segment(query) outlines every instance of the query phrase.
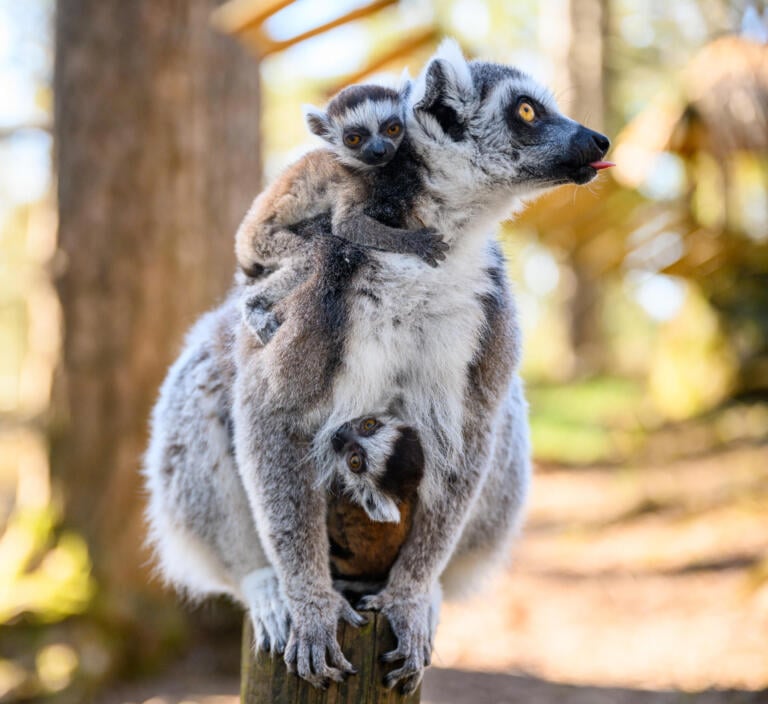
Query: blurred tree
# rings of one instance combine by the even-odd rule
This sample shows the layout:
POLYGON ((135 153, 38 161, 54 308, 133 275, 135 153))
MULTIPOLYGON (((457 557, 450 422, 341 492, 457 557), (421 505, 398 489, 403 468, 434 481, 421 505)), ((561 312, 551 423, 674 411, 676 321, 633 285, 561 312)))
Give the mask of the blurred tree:
POLYGON ((161 632, 174 613, 152 582, 144 548, 143 503, 139 468, 146 443, 147 418, 159 385, 191 321, 226 292, 233 270, 233 233, 260 183, 258 65, 231 39, 216 34, 208 22, 215 0, 108 2, 100 0, 58 0, 56 24, 55 93, 55 132, 58 175, 59 241, 64 269, 58 284, 66 331, 55 396, 55 418, 52 443, 52 476, 63 496, 66 523, 85 535, 100 590, 99 615, 124 635, 125 657, 146 663, 166 635, 161 632))
MULTIPOLYGON (((567 14, 565 21, 556 27, 557 40, 551 42, 557 73, 556 83, 566 89, 568 113, 596 130, 602 131, 606 122, 606 106, 610 103, 606 98, 606 40, 609 24, 609 0, 566 0, 567 14)), ((599 283, 588 257, 584 256, 584 248, 577 246, 567 252, 574 283, 569 303, 570 340, 574 353, 576 374, 588 374, 600 371, 605 361, 601 351, 603 347, 601 339, 599 305, 599 283)), ((552 10, 545 4, 543 11, 552 10)))

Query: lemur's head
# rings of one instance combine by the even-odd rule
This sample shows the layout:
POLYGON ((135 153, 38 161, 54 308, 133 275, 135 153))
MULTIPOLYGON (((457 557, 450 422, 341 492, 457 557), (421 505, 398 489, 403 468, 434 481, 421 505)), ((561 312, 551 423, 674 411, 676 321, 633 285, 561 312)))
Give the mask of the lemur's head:
POLYGON ((398 503, 416 491, 424 470, 424 454, 417 432, 392 414, 383 414, 364 416, 344 423, 334 430, 330 438, 331 447, 329 485, 334 489, 346 495, 349 499, 362 507, 373 521, 386 522, 400 522, 398 503))
POLYGON ((304 107, 305 118, 310 131, 330 144, 339 159, 344 163, 355 168, 371 168, 385 165, 391 160, 399 147, 405 132, 405 114, 406 100, 410 90, 410 81, 405 81, 400 89, 396 89, 379 85, 352 85, 339 92, 329 103, 325 111, 308 105, 304 107))
POLYGON ((470 199, 481 192, 494 192, 500 195, 526 197, 553 186, 569 183, 584 184, 594 179, 598 171, 613 164, 602 160, 610 146, 608 138, 560 114, 552 94, 530 77, 514 67, 481 61, 467 62, 455 41, 446 39, 421 73, 412 92, 413 139, 426 146, 426 154, 440 166, 440 160, 456 182, 457 190, 466 192, 470 199))

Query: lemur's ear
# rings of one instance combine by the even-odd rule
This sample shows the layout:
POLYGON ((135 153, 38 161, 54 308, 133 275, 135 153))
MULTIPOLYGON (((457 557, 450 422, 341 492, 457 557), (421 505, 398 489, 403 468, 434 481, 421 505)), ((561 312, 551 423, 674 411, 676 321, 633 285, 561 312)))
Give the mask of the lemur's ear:
POLYGON ((332 129, 326 113, 312 105, 303 105, 302 108, 306 124, 311 132, 315 135, 320 137, 328 142, 332 142, 332 129))
POLYGON ((412 99, 415 111, 431 115, 437 122, 444 133, 454 140, 462 140, 465 130, 465 118, 464 109, 474 96, 474 89, 471 73, 468 64, 455 40, 445 39, 420 75, 414 87, 412 99))

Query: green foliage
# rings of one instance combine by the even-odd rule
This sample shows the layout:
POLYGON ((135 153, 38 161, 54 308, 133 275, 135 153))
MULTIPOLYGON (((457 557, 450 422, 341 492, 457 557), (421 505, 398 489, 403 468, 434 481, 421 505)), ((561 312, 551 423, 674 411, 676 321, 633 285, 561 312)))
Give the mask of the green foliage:
POLYGON ((627 379, 600 377, 563 385, 532 386, 527 389, 531 410, 531 427, 534 455, 539 460, 576 464, 583 464, 621 460, 637 445, 641 428, 639 419, 644 403, 644 390, 635 382, 627 379))

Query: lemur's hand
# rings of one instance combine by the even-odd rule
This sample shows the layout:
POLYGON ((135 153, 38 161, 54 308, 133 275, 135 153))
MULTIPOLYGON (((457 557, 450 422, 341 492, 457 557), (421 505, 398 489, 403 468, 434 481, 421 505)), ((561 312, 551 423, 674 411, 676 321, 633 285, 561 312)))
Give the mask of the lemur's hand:
POLYGON ((381 661, 388 663, 403 661, 400 667, 389 672, 385 678, 385 685, 391 689, 400 683, 403 694, 409 694, 415 691, 422 679, 424 668, 431 664, 431 655, 437 615, 434 595, 423 593, 400 596, 386 589, 378 594, 363 597, 358 605, 358 609, 381 611, 388 619, 397 641, 396 649, 381 655, 381 661))
POLYGON ((338 621, 342 619, 355 626, 360 626, 366 623, 366 618, 356 612, 344 598, 334 591, 312 596, 305 595, 300 599, 291 601, 292 623, 291 632, 285 652, 285 661, 290 671, 294 672, 317 688, 326 689, 332 680, 338 682, 343 681, 349 674, 355 674, 356 670, 343 654, 337 640, 337 631, 338 621))
POLYGON ((428 264, 433 267, 438 267, 438 260, 445 260, 449 245, 443 241, 443 237, 433 228, 426 227, 413 231, 408 240, 408 244, 412 253, 418 256, 428 264))

